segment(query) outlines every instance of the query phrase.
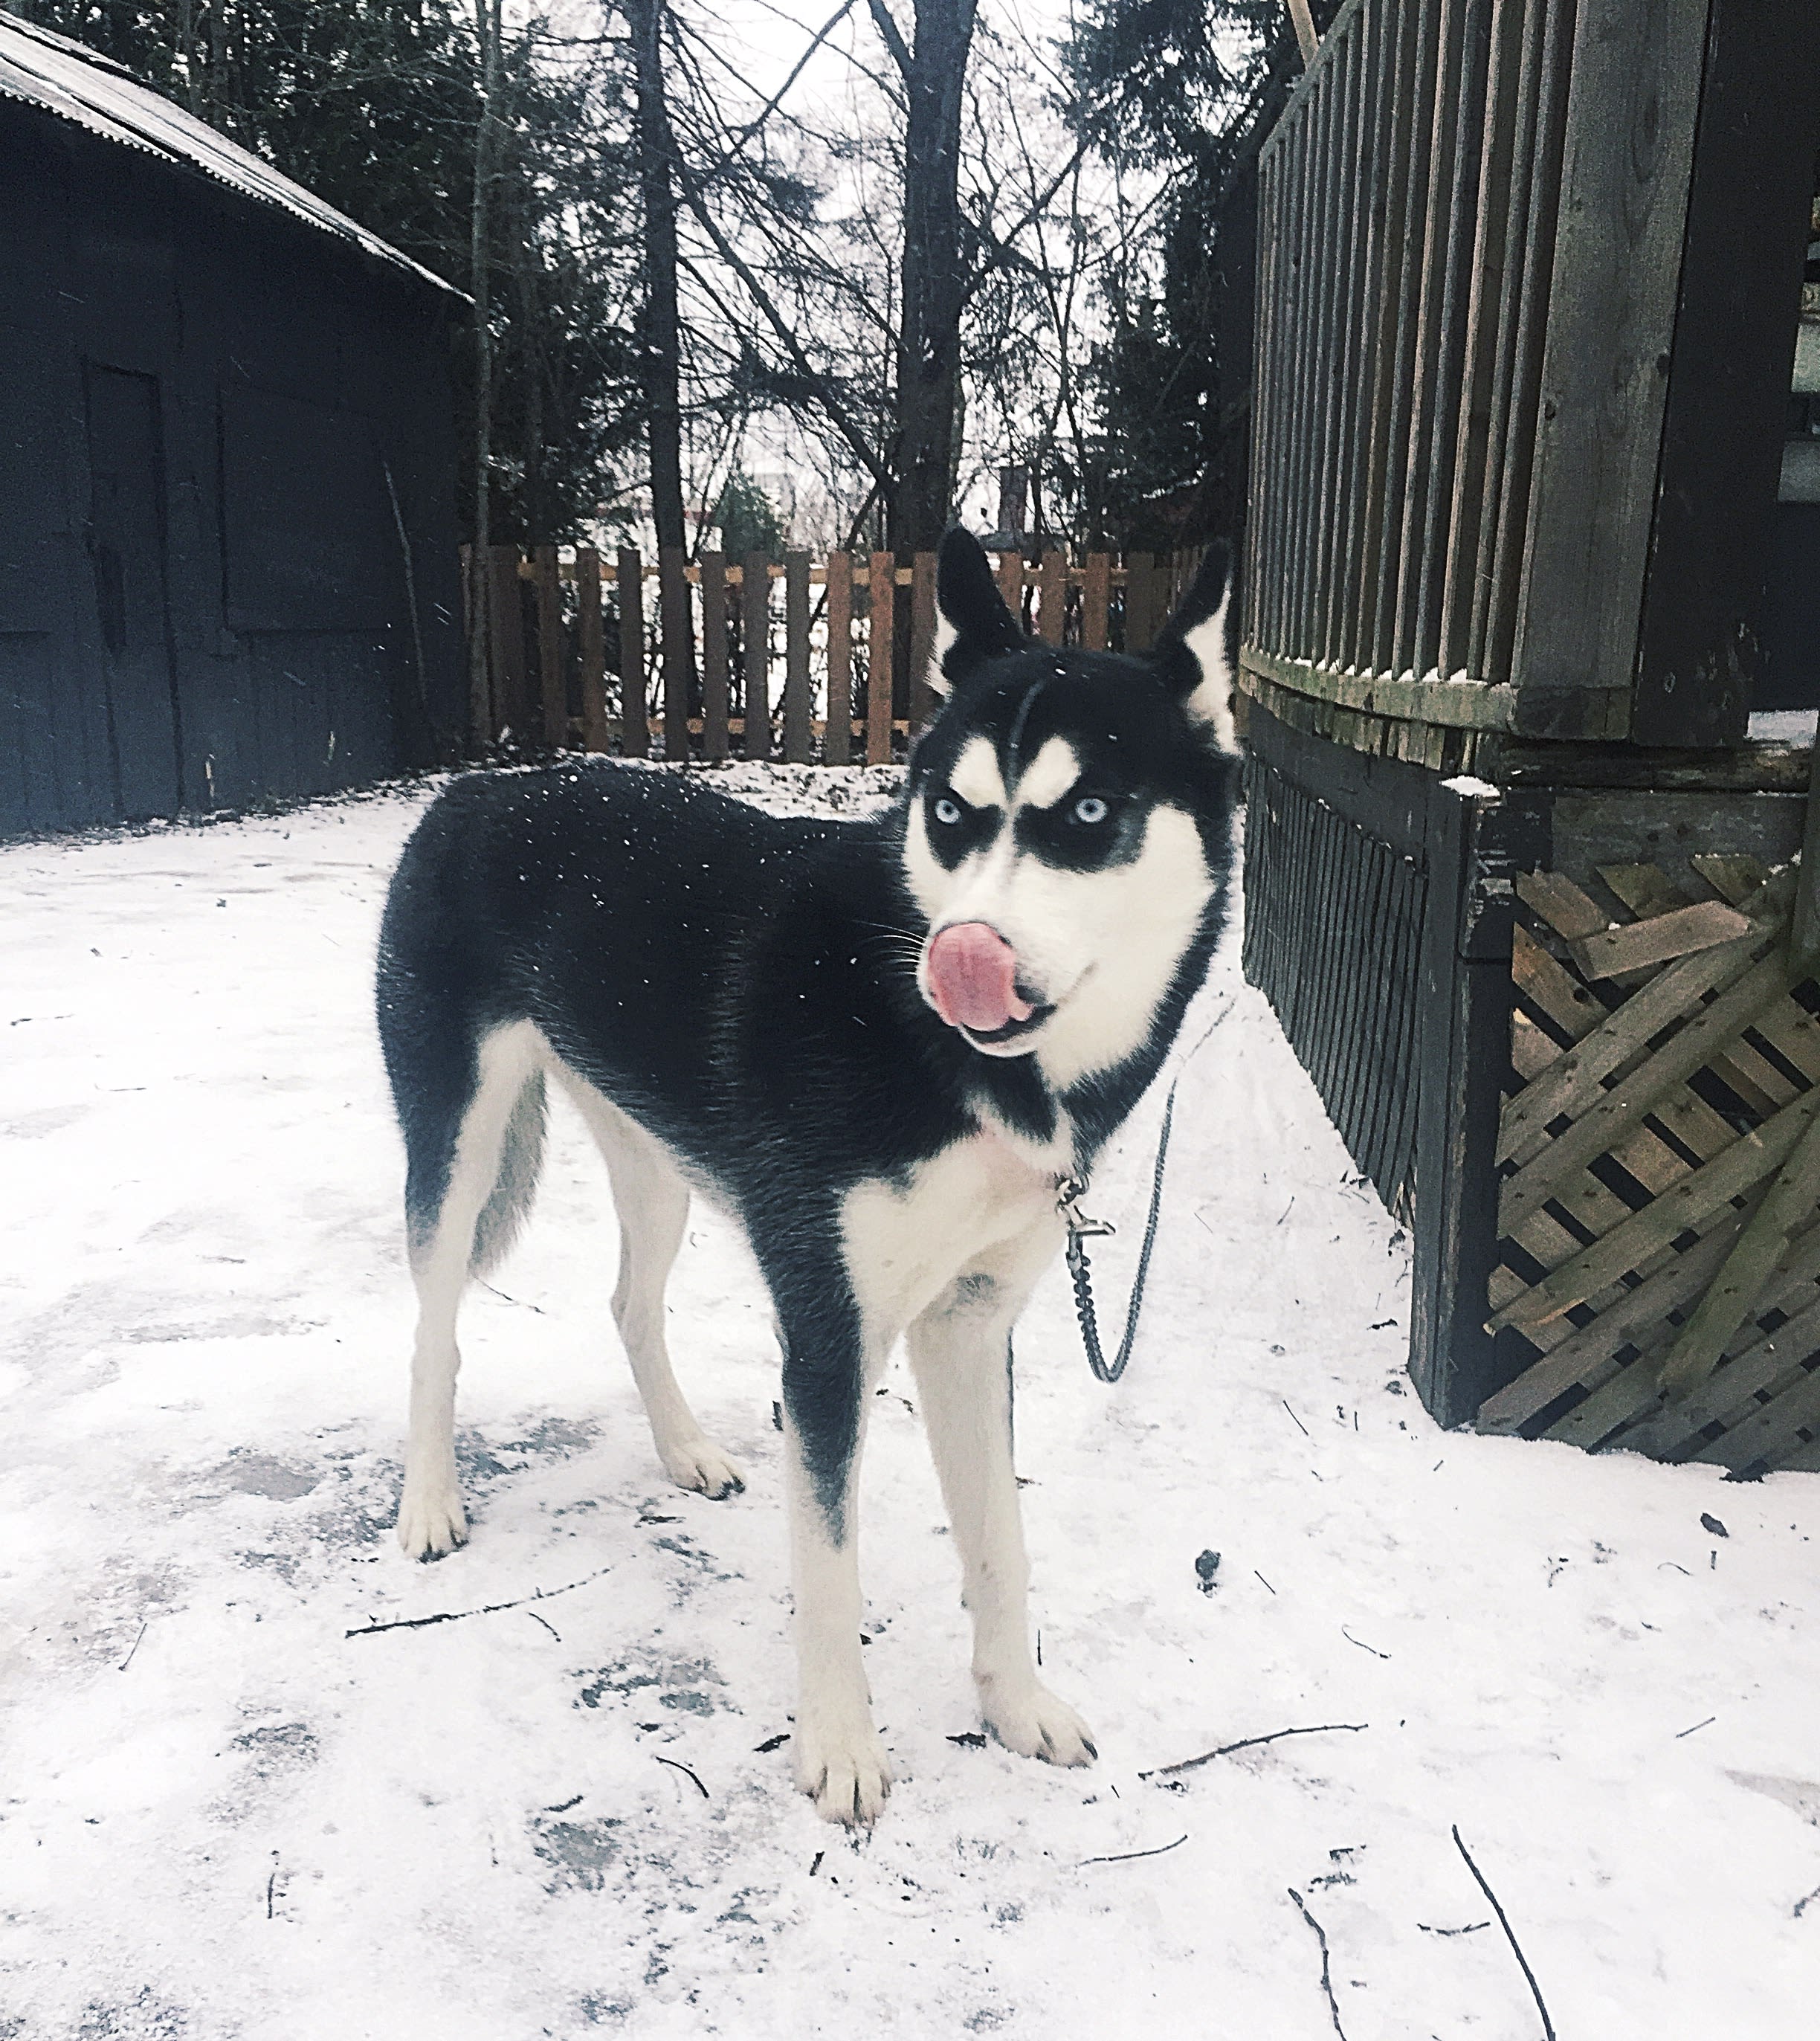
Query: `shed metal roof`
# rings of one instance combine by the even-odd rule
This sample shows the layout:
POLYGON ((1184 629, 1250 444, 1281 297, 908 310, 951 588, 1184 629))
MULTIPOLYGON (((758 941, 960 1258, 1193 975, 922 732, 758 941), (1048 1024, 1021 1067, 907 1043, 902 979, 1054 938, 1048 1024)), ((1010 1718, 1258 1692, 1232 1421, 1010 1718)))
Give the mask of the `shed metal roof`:
POLYGON ((456 296, 452 286, 174 103, 138 82, 121 65, 83 45, 8 13, 0 13, 0 96, 29 104, 105 139, 200 173, 245 196, 283 209, 304 223, 456 296))

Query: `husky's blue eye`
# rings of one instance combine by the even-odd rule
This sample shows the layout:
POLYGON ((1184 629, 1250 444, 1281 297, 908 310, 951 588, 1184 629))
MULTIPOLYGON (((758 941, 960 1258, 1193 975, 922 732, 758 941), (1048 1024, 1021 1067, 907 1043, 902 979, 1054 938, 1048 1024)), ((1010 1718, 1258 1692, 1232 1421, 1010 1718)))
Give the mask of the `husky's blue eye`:
POLYGON ((1085 825, 1096 825, 1105 820, 1109 811, 1106 800, 1097 796, 1086 796, 1075 803, 1072 812, 1074 819, 1085 825))
POLYGON ((934 803, 933 811, 937 821, 947 826, 955 825, 961 820, 961 810, 957 803, 951 798, 943 796, 934 803))

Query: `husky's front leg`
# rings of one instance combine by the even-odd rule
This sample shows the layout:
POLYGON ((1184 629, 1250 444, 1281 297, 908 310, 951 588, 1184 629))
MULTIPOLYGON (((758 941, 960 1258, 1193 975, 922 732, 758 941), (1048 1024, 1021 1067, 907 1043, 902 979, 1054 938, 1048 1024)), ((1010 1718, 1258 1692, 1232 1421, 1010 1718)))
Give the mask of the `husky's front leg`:
POLYGON ((1038 1274, 1054 1254, 1055 1230, 1051 1221, 974 1262, 910 1327, 906 1341, 926 1429, 963 1570, 963 1598, 974 1625, 973 1669, 984 1719, 1000 1742, 1018 1753, 1065 1766, 1086 1764, 1098 1753, 1081 1719, 1039 1680, 1030 1650, 1027 1603, 1028 1574, 1013 1461, 1009 1342, 1014 1322, 1038 1274))
POLYGON ((857 1310, 835 1274, 821 1295, 780 1302, 796 1646, 800 1679, 792 1749, 796 1781, 826 1818, 851 1825, 869 1825, 881 1812, 890 1784, 890 1772, 873 1721, 860 1641, 862 1603, 857 1559, 857 1476, 864 1429, 864 1360, 857 1310))

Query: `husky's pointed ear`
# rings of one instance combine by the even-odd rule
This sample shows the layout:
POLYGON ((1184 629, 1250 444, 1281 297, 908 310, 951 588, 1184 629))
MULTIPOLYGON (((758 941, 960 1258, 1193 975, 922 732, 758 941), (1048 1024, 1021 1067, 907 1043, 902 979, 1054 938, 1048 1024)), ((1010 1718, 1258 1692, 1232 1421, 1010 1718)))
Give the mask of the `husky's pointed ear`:
POLYGON ((1223 541, 1209 545, 1194 582, 1154 643, 1150 654, 1166 687, 1180 700, 1189 717, 1220 751, 1235 755, 1238 749, 1233 713, 1233 670, 1227 643, 1231 612, 1229 551, 1223 541))
POLYGON ((958 683, 988 659, 1023 649, 1027 642, 1000 594, 986 554, 971 534, 956 526, 944 535, 937 559, 936 626, 928 679, 933 691, 944 699, 958 683))

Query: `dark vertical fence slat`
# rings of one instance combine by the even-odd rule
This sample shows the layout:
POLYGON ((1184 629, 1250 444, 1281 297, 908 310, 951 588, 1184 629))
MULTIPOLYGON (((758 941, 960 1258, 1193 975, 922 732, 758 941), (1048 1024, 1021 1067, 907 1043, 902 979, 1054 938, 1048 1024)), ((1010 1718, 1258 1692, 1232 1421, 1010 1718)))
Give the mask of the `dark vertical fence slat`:
POLYGON ((1551 181, 1544 156, 1549 130, 1545 116, 1545 62, 1563 0, 1545 0, 1545 5, 1520 6, 1520 52, 1512 125, 1509 186, 1504 211, 1501 273, 1498 278, 1488 387, 1483 479, 1470 513, 1475 524, 1475 551, 1463 558, 1462 574, 1471 581, 1461 599, 1466 611, 1463 664, 1474 674, 1488 672, 1498 593, 1493 581, 1516 424, 1513 414, 1536 202, 1551 181))
POLYGON ((533 549, 532 561, 536 628, 540 721, 544 743, 555 749, 566 746, 568 734, 564 633, 556 547, 553 545, 540 545, 533 549))
POLYGON ((1440 611, 1445 541, 1452 499, 1452 482, 1458 460, 1459 400, 1463 366, 1466 315, 1472 291, 1471 261, 1478 243, 1475 227, 1480 209, 1491 0, 1467 0, 1459 18, 1459 40, 1440 68, 1444 86, 1452 76, 1455 90, 1444 93, 1441 104, 1450 110, 1442 234, 1436 254, 1440 296, 1438 321, 1430 345, 1426 421, 1417 475, 1419 502, 1408 525, 1413 554, 1404 570, 1411 666, 1418 674, 1440 669, 1440 611))
MULTIPOLYGON (((1275 643, 1268 625, 1269 572, 1265 536, 1268 507, 1275 496, 1272 422, 1274 416, 1276 391, 1272 380, 1254 376, 1252 385, 1250 459, 1252 502, 1244 523, 1243 587, 1254 619, 1250 635, 1260 642, 1275 643)), ((1258 170, 1258 212, 1253 346, 1258 359, 1274 359, 1276 319, 1274 305, 1278 235, 1273 195, 1278 156, 1267 153, 1260 161, 1258 170)))
POLYGON ((762 552, 754 551, 746 554, 742 563, 742 642, 745 698, 744 756, 749 761, 768 760, 771 755, 769 676, 770 577, 769 557, 762 552))
POLYGON ((792 548, 784 553, 785 676, 783 711, 783 742, 785 762, 807 765, 812 754, 812 699, 810 670, 810 558, 807 551, 792 548))
POLYGON ((487 613, 492 674, 492 738, 502 738, 508 729, 521 735, 524 729, 525 651, 518 551, 515 547, 494 545, 488 547, 488 590, 487 613))
POLYGON ((1549 0, 1540 78, 1535 164, 1520 273, 1510 386, 1504 414, 1505 445, 1490 580, 1490 608, 1486 624, 1485 670, 1494 673, 1508 671, 1513 654, 1521 590, 1520 570, 1528 527, 1534 468, 1536 430, 1562 186, 1561 158, 1571 75, 1576 0, 1549 0))
POLYGON ((1359 865, 1358 909, 1349 928, 1348 998, 1344 1026, 1346 1046, 1336 1084, 1341 1112, 1348 1125, 1361 1127, 1369 1124, 1363 1108, 1373 1064, 1368 1045, 1382 1037, 1378 1013, 1383 994, 1381 943, 1388 911, 1386 846, 1354 825, 1359 865))
POLYGON ((596 548, 578 547, 575 556, 576 620, 578 660, 581 689, 582 743, 588 752, 605 753, 611 746, 605 683, 605 646, 601 559, 596 548))
POLYGON ((870 559, 867 674, 866 761, 868 765, 890 764, 892 755, 892 705, 895 618, 895 555, 889 551, 874 551, 870 559))
POLYGON ((1348 612, 1350 658, 1361 668, 1374 670, 1382 592, 1381 556, 1387 513, 1387 481, 1395 453, 1391 437, 1396 388, 1400 297, 1410 238, 1409 183, 1410 139, 1416 115, 1414 84, 1419 30, 1417 8, 1400 7, 1386 24, 1383 59, 1386 73, 1379 184, 1382 194, 1381 224, 1369 297, 1363 309, 1371 338, 1363 507, 1352 571, 1354 588, 1348 612))
POLYGON ((1373 483, 1372 460, 1375 396, 1378 386, 1375 310, 1379 303, 1387 231, 1387 186, 1393 113, 1394 49, 1398 23, 1379 6, 1368 10, 1362 18, 1366 36, 1365 78, 1358 181, 1357 297, 1346 322, 1353 336, 1349 395, 1348 467, 1344 521, 1328 652, 1330 662, 1344 666, 1353 658, 1362 583, 1361 554, 1365 546, 1373 483))
POLYGON ((1337 400, 1342 335, 1337 308, 1349 280, 1344 259, 1346 207, 1352 193, 1352 181, 1341 168, 1350 141, 1353 38, 1344 26, 1334 39, 1333 70, 1317 166, 1319 194, 1317 212, 1314 371, 1322 396, 1313 419, 1310 460, 1310 500, 1305 509, 1308 531, 1300 608, 1304 623, 1303 654, 1314 660, 1323 657, 1327 593, 1326 571, 1330 555, 1334 467, 1337 455, 1341 420, 1337 400))
POLYGON ((689 724, 690 676, 693 666, 693 633, 685 556, 683 549, 665 547, 659 552, 659 648, 662 686, 664 755, 668 761, 687 761, 690 753, 689 724))
POLYGON ((708 762, 724 763, 730 755, 727 582, 724 554, 715 550, 701 553, 699 568, 702 624, 703 751, 708 762))
POLYGON ((853 674, 852 628, 853 586, 852 558, 846 551, 830 554, 826 569, 826 707, 824 738, 824 759, 830 765, 848 764, 853 752, 853 674))
POLYGON ((1429 109, 1426 181, 1421 223, 1419 284, 1414 310, 1407 422, 1401 462, 1402 498, 1393 563, 1389 670, 1421 674, 1416 631, 1416 595, 1433 441, 1438 408, 1438 387, 1447 296, 1448 232, 1452 196, 1461 162, 1458 148, 1459 89, 1471 67, 1465 56, 1471 0, 1438 9, 1432 96, 1429 109))
POLYGON ((1528 177, 1528 166, 1517 162, 1518 138, 1525 124, 1526 92, 1534 91, 1532 48, 1525 29, 1541 12, 1520 0, 1494 0, 1483 129, 1480 191, 1463 339, 1463 355, 1455 437, 1458 451, 1452 475, 1447 530, 1437 570, 1440 577, 1437 664, 1444 676, 1471 671, 1479 538, 1487 500, 1495 496, 1492 394, 1503 351, 1503 330, 1512 273, 1507 255, 1517 205, 1516 182, 1528 177))
POLYGON ((913 731, 926 723, 933 712, 936 698, 928 681, 935 632, 937 557, 933 552, 922 551, 914 555, 912 567, 909 719, 913 731))
POLYGON ((1410 82, 1411 116, 1406 138, 1406 158, 1403 203, 1408 220, 1394 298, 1394 354, 1386 463, 1383 476, 1383 510, 1374 574, 1376 608, 1369 664, 1373 671, 1396 671, 1398 604, 1411 433, 1419 395, 1417 382, 1421 313, 1426 271, 1437 32, 1437 9, 1415 8, 1415 36, 1410 82))
POLYGON ((1316 107, 1308 100, 1294 116, 1299 124, 1292 168, 1288 330, 1299 337, 1292 351, 1292 395, 1287 416, 1286 450, 1279 525, 1282 544, 1283 649, 1294 657, 1300 654, 1303 643, 1299 605, 1307 504, 1308 446, 1314 418, 1314 348, 1311 345, 1311 303, 1318 280, 1312 250, 1311 217, 1317 200, 1314 164, 1316 107))
POLYGON ((1152 628, 1150 609, 1152 557, 1148 552, 1135 551, 1126 554, 1123 650, 1128 654, 1143 651, 1150 643, 1152 628))
MULTIPOLYGON (((1269 569, 1265 589, 1275 645, 1284 643, 1288 627, 1288 529, 1292 513, 1288 481, 1292 462, 1299 392, 1294 368, 1270 380, 1267 387, 1272 402, 1272 494, 1264 506, 1269 569)), ((1279 357, 1293 364, 1295 358, 1296 193, 1299 189, 1294 153, 1286 148, 1276 161, 1276 223, 1272 259, 1276 280, 1273 319, 1279 357)))
POLYGON ((633 547, 621 547, 616 557, 620 685, 620 747, 625 757, 645 757, 650 754, 650 730, 646 696, 645 639, 643 563, 639 550, 633 547))
POLYGON ((490 743, 497 730, 493 704, 494 670, 488 644, 484 656, 476 658, 473 650, 477 633, 484 630, 486 605, 484 554, 471 543, 464 543, 460 548, 464 630, 463 644, 467 653, 467 707, 470 744, 481 749, 490 743))
POLYGON ((1375 873, 1369 838, 1351 818, 1339 820, 1346 877, 1336 963, 1341 985, 1335 1017, 1336 1036, 1330 1082, 1335 1104, 1336 1124, 1356 1126, 1354 1089, 1357 1081, 1359 1040, 1363 1024, 1363 995, 1369 968, 1364 948, 1373 927, 1372 887, 1375 873))
POLYGON ((1358 294, 1371 192, 1360 172, 1368 148, 1371 110, 1370 16, 1356 13, 1345 23, 1345 116, 1339 147, 1333 161, 1337 218, 1334 259, 1336 276, 1327 315, 1334 329, 1331 399, 1334 417, 1323 490, 1324 509, 1316 582, 1317 599, 1312 655, 1318 662, 1333 662, 1338 647, 1338 622, 1343 603, 1344 549, 1353 495, 1352 474, 1356 455, 1356 391, 1360 338, 1358 320, 1348 314, 1358 294))

